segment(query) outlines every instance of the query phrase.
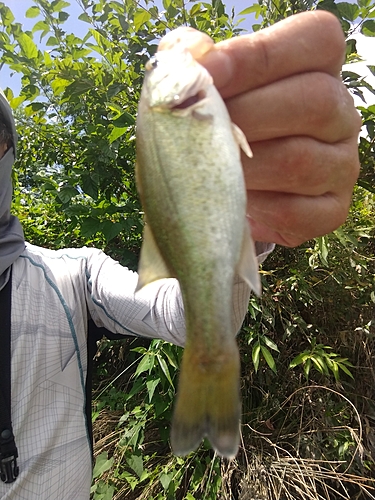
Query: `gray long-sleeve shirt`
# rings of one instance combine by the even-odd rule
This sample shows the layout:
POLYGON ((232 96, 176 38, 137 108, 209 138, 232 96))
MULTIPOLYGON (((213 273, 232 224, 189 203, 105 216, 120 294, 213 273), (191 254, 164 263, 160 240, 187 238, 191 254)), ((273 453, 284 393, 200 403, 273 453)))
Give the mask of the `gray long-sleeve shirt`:
MULTIPOLYGON (((159 280, 134 293, 139 275, 122 266, 99 250, 87 248, 52 251, 27 244, 25 250, 13 264, 12 283, 11 345, 12 355, 12 423, 19 454, 20 475, 13 484, 0 483, 0 498, 23 500, 88 500, 91 482, 91 457, 85 417, 85 385, 87 365, 87 321, 89 315, 98 326, 103 326, 114 332, 163 339, 182 346, 185 339, 183 308, 178 282, 173 279, 159 280)), ((233 317, 239 330, 247 309, 250 290, 240 279, 234 286, 233 317)), ((258 260, 263 260, 273 246, 257 244, 258 260)))

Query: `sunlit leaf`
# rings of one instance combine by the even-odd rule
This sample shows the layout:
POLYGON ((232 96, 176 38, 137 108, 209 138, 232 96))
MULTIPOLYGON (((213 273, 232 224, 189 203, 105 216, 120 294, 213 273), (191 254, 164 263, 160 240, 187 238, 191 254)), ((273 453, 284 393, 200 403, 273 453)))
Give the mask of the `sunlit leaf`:
POLYGON ((258 342, 255 344, 254 345, 252 351, 252 360, 254 367, 255 371, 257 372, 259 367, 260 355, 260 343, 258 342))
POLYGON ((110 144, 112 143, 127 132, 128 128, 129 127, 114 127, 111 132, 108 138, 110 144))
POLYGON ((26 33, 21 33, 18 37, 18 41, 20 45, 22 51, 25 56, 30 59, 35 59, 38 55, 38 51, 37 47, 33 41, 26 33))
POLYGON ((34 18, 40 15, 40 8, 37 6, 32 6, 26 11, 25 16, 25 17, 30 18, 34 18))
POLYGON ((268 348, 263 345, 261 345, 260 347, 263 356, 270 369, 275 373, 277 373, 275 360, 274 359, 271 353, 268 349, 268 348))
POLYGON ((151 360, 152 361, 151 355, 149 355, 148 353, 144 355, 141 360, 138 364, 135 374, 135 376, 137 376, 143 372, 146 371, 148 371, 152 366, 151 360))
POLYGON ((159 364, 163 372, 171 386, 174 387, 173 381, 172 381, 169 370, 168 366, 163 358, 158 354, 157 357, 159 364))
POLYGON ((151 14, 145 9, 140 9, 135 13, 134 18, 134 22, 135 30, 138 31, 142 25, 148 22, 151 18, 151 14))

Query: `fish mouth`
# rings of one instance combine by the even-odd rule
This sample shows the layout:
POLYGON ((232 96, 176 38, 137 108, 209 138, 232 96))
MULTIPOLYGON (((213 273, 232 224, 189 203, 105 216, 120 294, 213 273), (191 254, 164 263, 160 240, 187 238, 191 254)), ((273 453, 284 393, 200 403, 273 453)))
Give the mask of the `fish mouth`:
POLYGON ((204 90, 200 90, 199 92, 193 95, 188 97, 181 102, 178 102, 178 104, 170 106, 170 109, 175 110, 184 110, 189 108, 195 105, 201 101, 206 98, 206 93, 204 90))

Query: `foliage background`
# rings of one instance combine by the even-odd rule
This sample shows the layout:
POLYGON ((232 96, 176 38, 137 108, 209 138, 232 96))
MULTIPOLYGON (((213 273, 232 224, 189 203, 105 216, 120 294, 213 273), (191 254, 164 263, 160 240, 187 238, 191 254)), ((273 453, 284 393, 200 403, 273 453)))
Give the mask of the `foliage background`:
MULTIPOLYGON (((347 223, 335 232, 292 250, 279 247, 265 263, 262 273, 264 292, 261 299, 252 298, 239 342, 242 357, 243 439, 239 456, 231 463, 216 457, 206 444, 185 459, 173 457, 168 444, 169 424, 181 349, 160 341, 145 342, 128 338, 124 341, 101 340, 96 358, 94 413, 96 463, 92 493, 94 499, 300 499, 375 498, 375 390, 373 309, 375 300, 374 272, 375 106, 360 106, 364 129, 359 145, 362 170, 347 223)), ((145 61, 156 51, 157 41, 169 30, 185 23, 206 32, 216 41, 242 34, 241 19, 255 13, 254 32, 297 12, 310 9, 326 9, 338 16, 347 37, 347 62, 359 60, 353 35, 355 28, 367 36, 375 36, 375 7, 371 0, 360 0, 356 3, 302 0, 260 0, 236 16, 219 0, 209 2, 164 0, 162 10, 151 0, 76 0, 82 11, 80 19, 87 24, 87 34, 81 38, 67 31, 69 3, 64 0, 36 0, 25 16, 36 20, 33 29, 25 32, 6 5, 0 2, 0 63, 23 77, 20 94, 4 89, 15 113, 20 140, 15 175, 14 211, 21 219, 27 239, 34 244, 55 248, 84 245, 100 247, 123 264, 136 270, 142 231, 142 214, 134 182, 135 119, 145 61)), ((364 87, 375 93, 355 72, 347 71, 342 74, 346 85, 359 96, 364 87)))

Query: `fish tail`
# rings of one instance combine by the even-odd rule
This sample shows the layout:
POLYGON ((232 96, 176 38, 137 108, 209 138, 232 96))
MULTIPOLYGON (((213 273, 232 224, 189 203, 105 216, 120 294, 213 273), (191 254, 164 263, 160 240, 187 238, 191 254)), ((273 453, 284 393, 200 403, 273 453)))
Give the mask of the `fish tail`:
POLYGON ((174 453, 179 456, 183 456, 196 449, 203 438, 207 437, 215 451, 220 455, 227 458, 233 458, 237 454, 240 437, 240 416, 241 412, 239 383, 240 377, 240 364, 237 346, 234 342, 234 349, 220 353, 213 359, 207 359, 207 355, 201 354, 192 346, 186 348, 183 356, 176 404, 172 421, 171 444, 174 453))

